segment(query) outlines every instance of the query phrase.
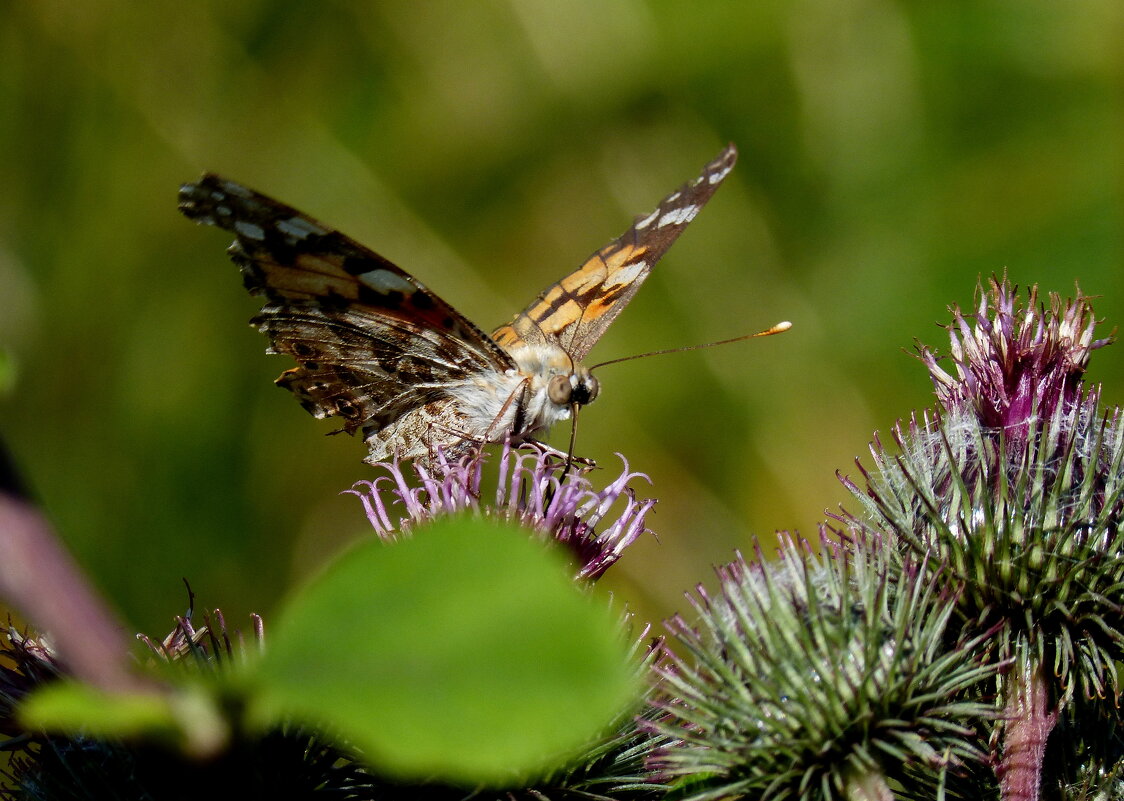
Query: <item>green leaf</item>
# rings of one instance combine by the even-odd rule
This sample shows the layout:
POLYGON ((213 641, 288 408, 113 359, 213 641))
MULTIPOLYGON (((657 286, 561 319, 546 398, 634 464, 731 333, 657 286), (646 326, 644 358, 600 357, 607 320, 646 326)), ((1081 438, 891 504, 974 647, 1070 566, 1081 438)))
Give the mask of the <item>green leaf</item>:
POLYGON ((20 723, 30 728, 72 733, 81 731, 88 736, 106 738, 119 738, 157 729, 174 730, 176 721, 166 698, 157 695, 121 694, 110 694, 81 683, 70 681, 59 681, 44 687, 28 696, 19 708, 20 723))
POLYGON ((96 739, 127 739, 140 737, 164 740, 198 757, 212 756, 226 747, 230 736, 229 726, 220 711, 214 687, 208 684, 184 683, 177 687, 149 693, 108 693, 77 681, 59 680, 32 692, 21 704, 18 711, 20 723, 27 728, 71 735, 79 734, 96 739))
POLYGON ((468 784, 503 784, 555 766, 595 737, 635 698, 637 681, 617 618, 599 601, 580 591, 561 557, 517 527, 468 516, 417 529, 412 538, 389 545, 372 541, 347 553, 290 603, 276 626, 268 632, 254 711, 265 726, 291 718, 325 727, 359 749, 372 767, 403 778, 433 778, 468 784))

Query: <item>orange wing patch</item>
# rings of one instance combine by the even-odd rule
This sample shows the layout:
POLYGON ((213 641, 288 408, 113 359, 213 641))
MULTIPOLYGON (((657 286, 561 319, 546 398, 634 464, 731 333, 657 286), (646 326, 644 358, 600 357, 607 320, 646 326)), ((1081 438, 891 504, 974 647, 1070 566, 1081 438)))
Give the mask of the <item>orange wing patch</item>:
POLYGON ((582 359, 635 294, 654 266, 710 198, 735 164, 738 151, 730 144, 702 172, 698 178, 665 198, 653 212, 636 220, 631 228, 620 237, 593 254, 580 268, 548 288, 510 323, 495 330, 491 337, 506 350, 522 344, 559 344, 575 360, 582 359))

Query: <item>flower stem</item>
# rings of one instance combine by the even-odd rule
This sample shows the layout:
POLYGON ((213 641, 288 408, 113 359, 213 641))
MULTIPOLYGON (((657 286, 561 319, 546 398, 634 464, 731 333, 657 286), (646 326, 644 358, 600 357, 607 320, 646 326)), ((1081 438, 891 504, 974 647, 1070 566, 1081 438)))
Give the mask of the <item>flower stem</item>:
POLYGON ((1058 710, 1050 707, 1047 683, 1041 667, 1025 657, 1018 661, 1005 711, 1006 724, 1002 759, 998 771, 1001 782, 1001 797, 1006 801, 1038 801, 1040 796, 1042 764, 1049 735, 1057 720, 1058 710))

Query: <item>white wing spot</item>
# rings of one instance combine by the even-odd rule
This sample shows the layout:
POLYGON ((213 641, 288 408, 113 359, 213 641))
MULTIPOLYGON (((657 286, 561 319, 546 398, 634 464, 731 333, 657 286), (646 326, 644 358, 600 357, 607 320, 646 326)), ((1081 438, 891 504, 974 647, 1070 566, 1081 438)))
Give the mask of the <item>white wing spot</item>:
POLYGON ((680 225, 690 222, 695 217, 699 210, 699 205, 687 205, 668 212, 661 217, 657 225, 658 229, 669 225, 680 225))
POLYGON ((264 239, 264 231, 262 227, 256 224, 245 221, 236 221, 233 226, 236 233, 246 238, 260 241, 264 239))
POLYGON ((647 264, 644 260, 615 271, 605 283, 604 287, 615 287, 630 284, 647 269, 647 264))
POLYGON ((323 235, 327 233, 326 230, 306 219, 301 217, 294 217, 276 223, 277 229, 297 239, 304 239, 309 235, 323 235))
POLYGON ((416 287, 400 275, 385 269, 375 269, 361 274, 357 276, 362 283, 381 294, 388 294, 393 291, 408 295, 415 291, 416 287))
POLYGON ((636 223, 635 226, 638 229, 642 229, 648 227, 657 217, 659 213, 658 209, 649 215, 636 223))
POLYGON ((709 175, 708 180, 709 184, 713 185, 718 183, 724 179, 729 174, 733 168, 733 165, 731 164, 709 175))
POLYGON ((238 197, 247 198, 251 197, 253 193, 245 187, 237 183, 230 181, 223 181, 222 186, 227 193, 238 197))

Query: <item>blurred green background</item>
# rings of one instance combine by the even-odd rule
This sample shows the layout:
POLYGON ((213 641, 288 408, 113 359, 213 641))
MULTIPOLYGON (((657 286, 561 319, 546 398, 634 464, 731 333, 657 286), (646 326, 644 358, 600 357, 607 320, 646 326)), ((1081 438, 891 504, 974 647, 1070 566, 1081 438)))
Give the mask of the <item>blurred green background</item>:
MULTIPOLYGON (((605 581, 649 620, 683 607, 681 594, 757 536, 788 528, 812 535, 825 510, 846 498, 833 472, 850 472, 874 432, 931 403, 926 371, 903 351, 917 337, 939 346, 948 303, 971 304, 976 278, 1008 269, 1013 281, 1071 295, 1077 280, 1111 328, 1124 319, 1122 256, 1124 5, 1117 0, 684 2, 501 0, 478 2, 8 2, 0 2, 0 345, 4 351, 0 431, 68 543, 135 627, 161 634, 186 604, 180 578, 239 625, 251 609, 270 615, 281 592, 365 530, 358 502, 339 491, 370 475, 362 445, 310 417, 271 380, 287 366, 245 322, 256 309, 224 254, 229 235, 190 224, 175 211, 176 188, 204 170, 218 171, 307 211, 395 260, 485 328, 499 324, 699 170, 729 140, 741 148, 739 166, 592 354, 594 360, 724 338, 790 319, 793 331, 774 339, 623 364, 602 371, 603 397, 583 415, 578 450, 615 472, 617 450, 651 477, 659 504, 649 523, 660 536, 637 545, 605 581)), ((1097 353, 1091 371, 1113 404, 1122 400, 1121 347, 1097 353)))

